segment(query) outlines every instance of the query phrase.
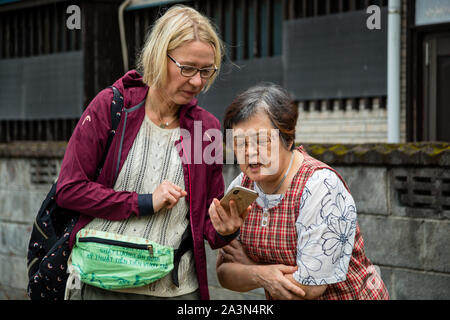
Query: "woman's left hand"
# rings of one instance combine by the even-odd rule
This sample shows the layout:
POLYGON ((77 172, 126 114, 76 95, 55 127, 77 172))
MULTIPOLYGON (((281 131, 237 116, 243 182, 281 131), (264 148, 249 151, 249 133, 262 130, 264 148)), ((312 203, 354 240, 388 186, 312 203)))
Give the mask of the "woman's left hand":
POLYGON ((230 202, 230 210, 228 211, 220 205, 220 201, 214 198, 211 204, 208 212, 213 226, 220 235, 225 236, 232 234, 238 230, 242 225, 244 221, 251 209, 250 205, 243 213, 239 213, 236 204, 233 199, 230 202))
POLYGON ((252 265, 256 264, 247 254, 241 243, 238 240, 234 239, 227 245, 220 249, 220 254, 221 254, 223 258, 223 262, 234 262, 243 264, 248 265, 252 265))

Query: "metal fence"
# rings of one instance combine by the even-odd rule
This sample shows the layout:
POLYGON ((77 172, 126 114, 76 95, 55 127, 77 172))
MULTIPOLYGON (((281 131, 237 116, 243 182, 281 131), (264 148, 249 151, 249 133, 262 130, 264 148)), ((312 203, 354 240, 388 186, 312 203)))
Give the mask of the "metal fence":
MULTIPOLYGON (((13 10, 6 10, 0 5, 0 59, 18 59, 74 51, 82 50, 82 43, 81 32, 75 32, 66 28, 66 13, 67 3, 58 1, 49 4, 33 6, 26 2, 13 10)), ((0 142, 5 142, 21 140, 39 140, 43 141, 68 140, 78 120, 77 118, 67 119, 0 119, 0 142)), ((80 4, 80 1, 74 1, 70 4, 80 4)))
MULTIPOLYGON (((250 60, 263 57, 282 56, 282 35, 283 21, 361 10, 372 4, 386 6, 388 0, 195 0, 182 3, 193 7, 211 18, 227 47, 226 59, 233 61, 250 60)), ((82 10, 101 10, 95 1, 56 1, 25 1, 12 5, 0 5, 0 60, 17 59, 75 51, 85 51, 89 45, 90 55, 85 55, 83 59, 93 59, 97 49, 92 47, 89 33, 98 32, 91 24, 89 31, 84 24, 82 31, 74 31, 66 28, 66 9, 69 4, 79 5, 82 10)), ((47 119, 27 119, 20 117, 14 119, 0 119, 0 143, 18 140, 68 140, 79 118, 65 118, 55 117, 47 119)), ((126 11, 125 16, 126 35, 130 67, 134 67, 137 53, 143 44, 146 35, 153 23, 164 10, 165 6, 158 6, 126 11)), ((83 79, 85 83, 85 107, 99 86, 108 86, 112 80, 106 77, 94 86, 91 79, 99 75, 85 74, 83 79)), ((117 24, 116 14, 103 21, 103 12, 90 13, 89 16, 99 20, 98 24, 105 23, 117 24)), ((102 47, 112 38, 106 38, 102 41, 100 36, 95 46, 102 47)), ((383 101, 386 97, 372 97, 383 101)), ((120 1, 111 1, 118 7, 120 1)), ((355 99, 355 106, 359 105, 359 99, 355 99)), ((108 66, 112 68, 121 68, 118 66, 108 66)), ((115 38, 119 41, 119 35, 115 38)))

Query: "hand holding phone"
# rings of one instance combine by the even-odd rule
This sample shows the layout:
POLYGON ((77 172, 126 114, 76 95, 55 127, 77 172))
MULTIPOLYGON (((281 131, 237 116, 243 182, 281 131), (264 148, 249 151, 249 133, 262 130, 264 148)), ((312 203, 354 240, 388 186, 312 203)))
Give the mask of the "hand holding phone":
POLYGON ((237 186, 230 190, 220 201, 217 199, 213 199, 208 212, 213 226, 220 235, 225 236, 235 233, 242 225, 250 209, 250 205, 258 196, 257 192, 240 186, 237 186), (230 204, 230 200, 235 200, 230 204))
POLYGON ((225 208, 228 212, 230 210, 229 205, 229 200, 234 200, 236 204, 239 214, 242 214, 247 208, 250 205, 257 199, 258 195, 256 191, 240 186, 234 186, 220 201, 221 206, 225 208))

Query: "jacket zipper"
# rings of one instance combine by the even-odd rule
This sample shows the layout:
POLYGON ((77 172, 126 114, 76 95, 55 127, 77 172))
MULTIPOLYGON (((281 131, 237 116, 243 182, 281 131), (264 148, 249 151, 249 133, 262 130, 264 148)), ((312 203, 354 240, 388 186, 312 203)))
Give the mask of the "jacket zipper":
POLYGON ((188 174, 189 192, 189 207, 190 213, 189 218, 190 216, 191 231, 193 235, 193 230, 192 225, 193 227, 192 220, 192 211, 191 207, 192 199, 191 184, 190 173, 190 169, 188 160, 186 154, 183 142, 183 136, 180 136, 182 149, 183 149, 183 154, 185 158, 187 167, 188 169, 188 174))
POLYGON ((114 240, 106 239, 95 237, 84 237, 78 239, 78 242, 92 242, 109 245, 119 246, 128 248, 144 250, 148 250, 151 257, 152 255, 153 257, 153 247, 152 245, 142 244, 138 244, 127 242, 114 240))
MULTIPOLYGON (((114 181, 113 185, 114 185, 118 176, 122 152, 123 145, 125 134, 127 123, 128 113, 136 110, 140 108, 144 105, 145 101, 145 98, 143 101, 136 105, 128 109, 127 110, 124 106, 122 110, 122 111, 125 115, 123 122, 123 126, 119 144, 118 157, 116 166, 115 171, 113 168, 113 181, 114 181)), ((119 129, 119 125, 118 128, 116 129, 119 129)))
POLYGON ((113 179, 114 183, 114 185, 118 176, 120 163, 122 150, 123 142, 124 139, 128 113, 126 111, 124 121, 120 143, 118 153, 118 158, 115 172, 114 173, 113 179))
MULTIPOLYGON (((192 235, 193 249, 194 256, 195 254, 195 249, 194 251, 195 245, 194 230, 192 220, 193 219, 192 217, 193 213, 191 205, 192 205, 192 198, 190 172, 189 162, 186 160, 188 160, 186 154, 183 142, 183 136, 180 136, 182 149, 183 150, 183 154, 185 158, 187 167, 188 169, 188 173, 189 193, 189 213, 190 211, 189 218, 191 231, 192 235)), ((194 259, 195 261, 195 256, 194 259)))

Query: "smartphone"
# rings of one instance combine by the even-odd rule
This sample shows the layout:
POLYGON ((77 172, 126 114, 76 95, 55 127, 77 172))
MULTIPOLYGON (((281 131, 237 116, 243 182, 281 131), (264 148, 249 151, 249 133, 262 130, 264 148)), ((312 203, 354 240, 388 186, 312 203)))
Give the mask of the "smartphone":
POLYGON ((256 200, 259 194, 255 191, 241 186, 234 186, 220 201, 221 206, 228 210, 229 210, 229 201, 234 200, 238 208, 239 214, 242 214, 246 208, 256 200))

